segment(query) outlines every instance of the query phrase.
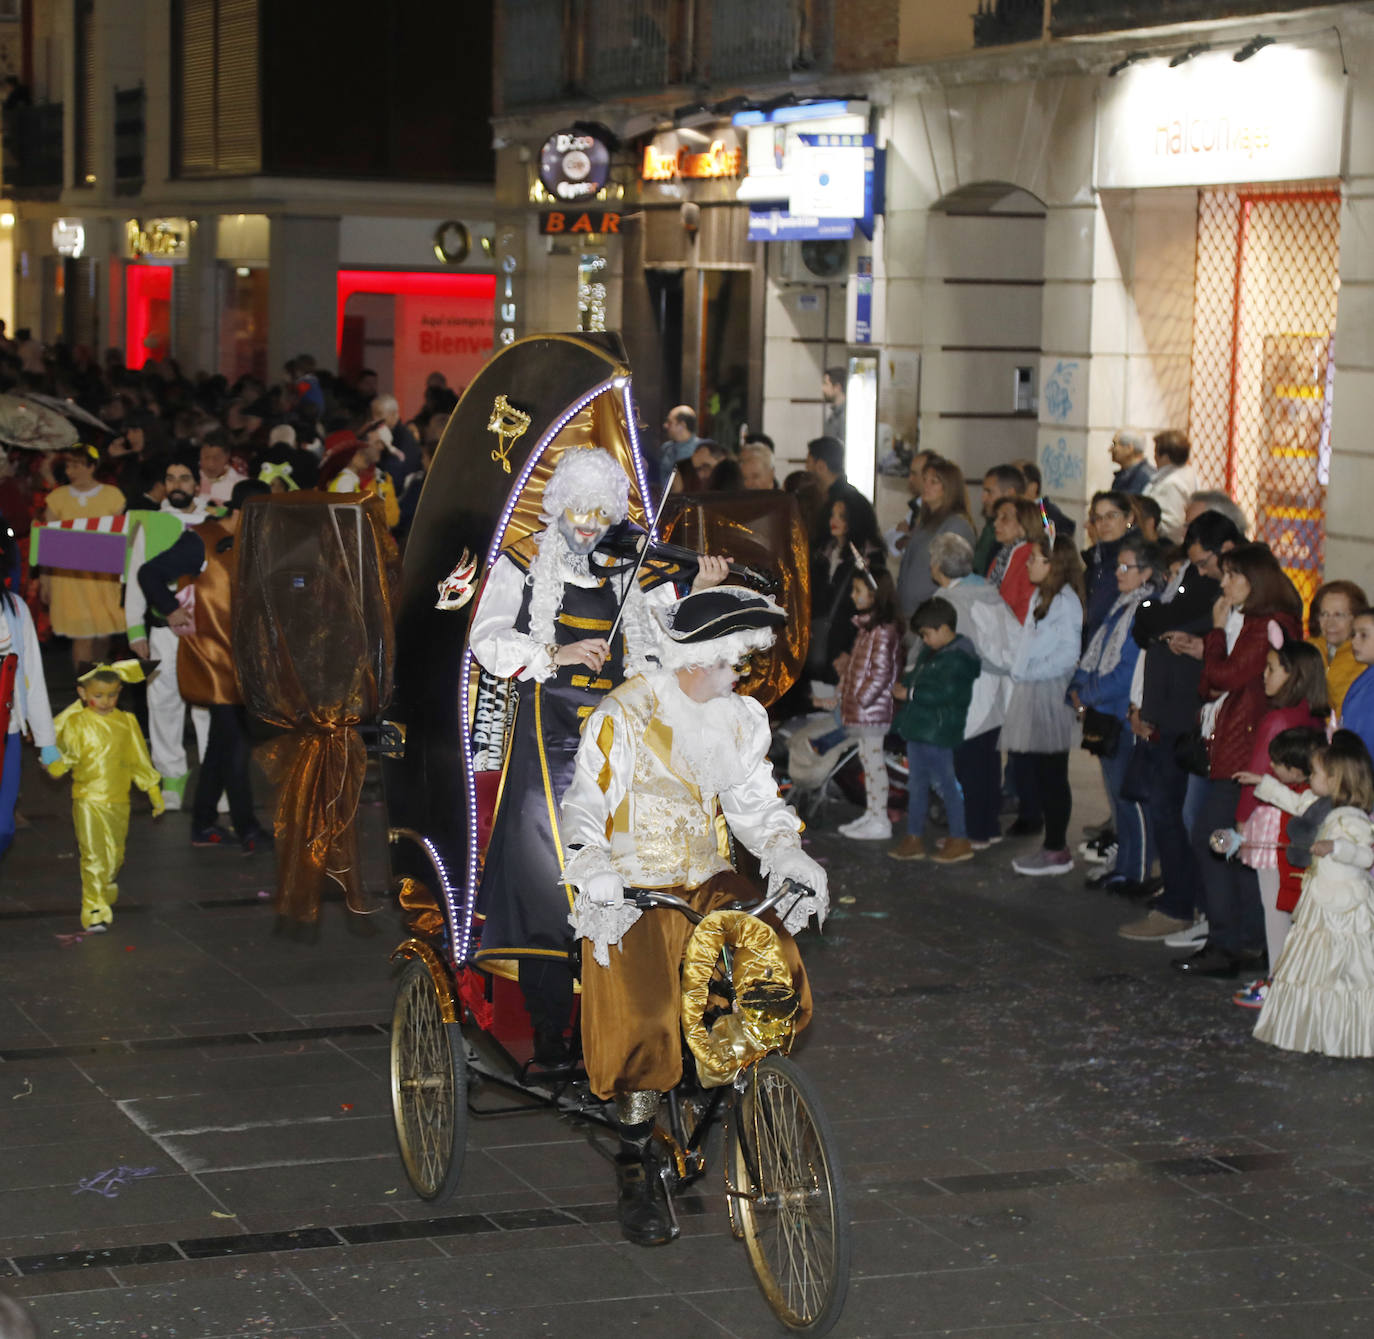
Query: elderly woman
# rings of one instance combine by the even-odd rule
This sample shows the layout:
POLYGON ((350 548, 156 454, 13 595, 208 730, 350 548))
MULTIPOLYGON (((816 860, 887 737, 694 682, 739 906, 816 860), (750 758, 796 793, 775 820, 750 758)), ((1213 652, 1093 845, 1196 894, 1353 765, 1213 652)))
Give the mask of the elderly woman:
POLYGON ((983 668, 974 685, 965 725, 964 743, 954 750, 955 772, 964 794, 968 837, 975 849, 983 849, 1001 840, 1000 815, 1002 780, 998 743, 1011 686, 1009 675, 1018 628, 1015 618, 995 586, 973 572, 973 544, 960 533, 938 534, 930 544, 930 575, 939 592, 957 611, 958 631, 972 640, 983 668))

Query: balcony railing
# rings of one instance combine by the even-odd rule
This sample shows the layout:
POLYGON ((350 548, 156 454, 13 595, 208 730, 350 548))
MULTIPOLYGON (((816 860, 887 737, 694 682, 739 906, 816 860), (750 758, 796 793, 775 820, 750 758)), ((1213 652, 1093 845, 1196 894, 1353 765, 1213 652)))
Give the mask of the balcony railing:
POLYGON ((731 83, 749 79, 779 80, 796 71, 826 67, 830 51, 830 0, 754 0, 746 7, 732 0, 540 0, 502 0, 501 102, 509 109, 575 98, 604 98, 649 93, 676 86, 731 83))
POLYGON ((8 192, 60 191, 63 184, 63 103, 48 103, 39 105, 15 107, 3 113, 4 185, 8 192))
POLYGON ((121 193, 135 193, 141 188, 144 177, 145 119, 145 92, 141 85, 135 89, 114 90, 115 160, 116 189, 121 193))
POLYGON ((1288 10, 1322 7, 1322 0, 1287 0, 1280 6, 1272 0, 1052 0, 1051 35, 1057 37, 1157 26, 1200 20, 1212 20, 1270 13, 1279 9, 1288 10))
POLYGON ((559 101, 570 93, 570 34, 566 24, 570 7, 567 0, 502 0, 502 89, 506 106, 539 104, 559 101))
POLYGON ((1009 44, 1036 40, 1041 38, 1044 12, 1042 0, 979 0, 979 7, 973 18, 974 46, 979 47, 1009 44))
POLYGON ((596 97, 661 89, 675 82, 670 58, 680 49, 673 26, 680 7, 671 0, 588 0, 581 10, 586 19, 582 27, 584 60, 581 83, 586 94, 596 97))

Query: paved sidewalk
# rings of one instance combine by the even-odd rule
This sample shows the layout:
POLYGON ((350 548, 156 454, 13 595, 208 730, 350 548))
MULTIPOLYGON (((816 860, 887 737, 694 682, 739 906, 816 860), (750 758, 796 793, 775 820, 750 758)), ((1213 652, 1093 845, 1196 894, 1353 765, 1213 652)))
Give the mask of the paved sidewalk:
MULTIPOLYGON (((0 876, 0 1288, 26 1301, 43 1336, 204 1339, 430 1339, 585 1332, 751 1339, 774 1332, 739 1247, 729 1240, 716 1178, 689 1205, 681 1241, 653 1252, 620 1243, 612 1222, 610 1169, 579 1132, 544 1114, 475 1122, 460 1193, 440 1207, 413 1199, 394 1151, 386 1073, 392 947, 403 935, 390 909, 362 923, 330 904, 316 943, 273 934, 271 857, 190 849, 185 815, 155 825, 136 811, 113 933, 76 940, 77 874, 67 791, 36 774, 26 777, 23 809, 30 821, 0 876)), ((837 1336, 938 1334, 1024 1339, 1361 1335, 1374 1332, 1374 1087, 1365 1064, 1279 1054, 1248 1037, 1255 1016, 1230 1005, 1231 983, 1182 981, 1167 968, 1168 950, 1115 937, 1135 909, 1083 889, 1081 874, 1029 881, 1010 874, 1013 841, 951 869, 888 862, 879 843, 846 843, 827 825, 811 841, 832 872, 835 913, 825 935, 803 943, 817 998, 817 1019, 797 1056, 820 1086, 838 1134, 855 1216, 854 1284, 837 1336)), ((369 887, 381 887, 381 808, 362 811, 369 887)), ((1082 794, 1094 794, 1094 769, 1074 760, 1082 794)))

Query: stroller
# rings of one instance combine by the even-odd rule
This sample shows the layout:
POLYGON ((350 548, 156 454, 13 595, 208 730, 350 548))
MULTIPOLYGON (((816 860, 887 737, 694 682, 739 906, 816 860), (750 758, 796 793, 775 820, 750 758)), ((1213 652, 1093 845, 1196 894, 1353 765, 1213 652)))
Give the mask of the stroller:
MULTIPOLYGON (((786 776, 779 781, 782 793, 807 825, 821 826, 829 805, 836 800, 861 806, 865 803, 863 771, 858 755, 858 739, 848 735, 819 753, 812 743, 836 729, 833 713, 828 712, 786 722, 775 731, 773 752, 786 776)), ((884 740, 884 758, 889 784, 888 809, 905 809, 908 768, 901 739, 893 733, 884 740)))

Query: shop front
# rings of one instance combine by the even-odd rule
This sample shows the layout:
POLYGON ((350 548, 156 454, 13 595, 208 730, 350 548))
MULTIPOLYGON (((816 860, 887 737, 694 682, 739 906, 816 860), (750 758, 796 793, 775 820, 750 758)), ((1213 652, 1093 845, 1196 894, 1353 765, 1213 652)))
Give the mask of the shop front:
POLYGON ((1253 536, 1272 547, 1305 597, 1322 581, 1328 488, 1331 484, 1333 408, 1338 386, 1335 348, 1340 280, 1341 181, 1347 84, 1339 53, 1329 47, 1278 43, 1239 61, 1231 50, 1200 53, 1186 62, 1142 61, 1108 82, 1101 102, 1096 186, 1133 303, 1134 366, 1125 384, 1129 425, 1186 430, 1201 487, 1226 490, 1253 520, 1253 536), (1172 276, 1167 302, 1162 277, 1172 276))
POLYGON ((123 256, 111 265, 110 310, 113 324, 122 310, 123 351, 126 366, 135 371, 149 363, 173 356, 178 279, 188 257, 193 229, 191 220, 181 217, 159 217, 126 220, 123 230, 123 256))
POLYGON ((392 388, 405 414, 420 408, 428 377, 439 372, 452 390, 460 393, 492 353, 496 280, 492 268, 491 224, 455 219, 410 219, 346 216, 341 220, 337 280, 337 347, 340 376, 354 378, 365 366, 376 373, 379 386, 392 388))

